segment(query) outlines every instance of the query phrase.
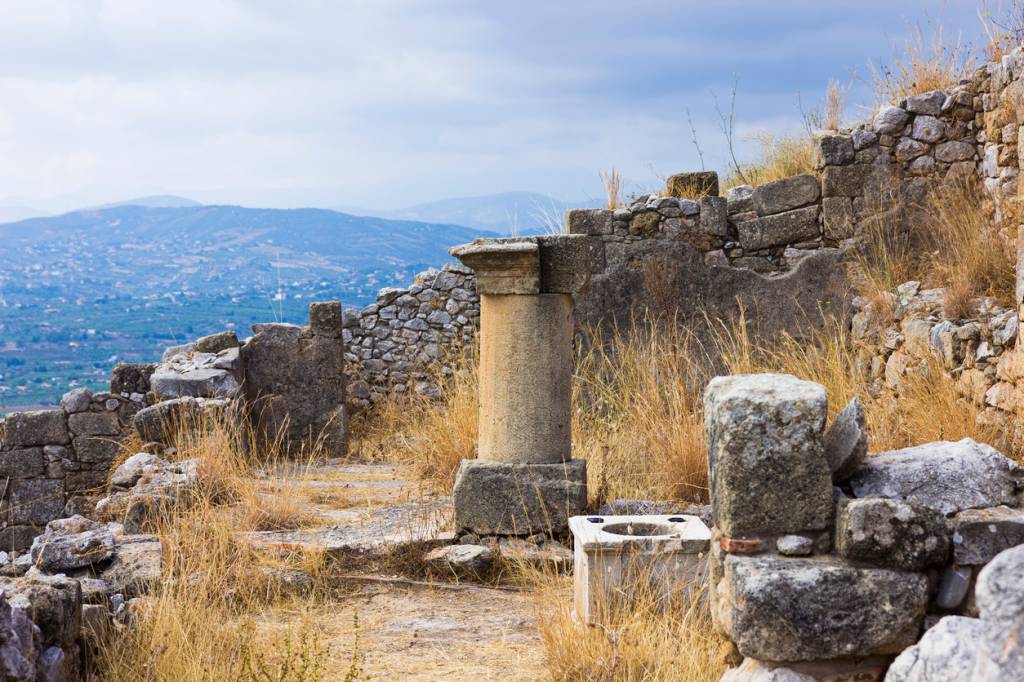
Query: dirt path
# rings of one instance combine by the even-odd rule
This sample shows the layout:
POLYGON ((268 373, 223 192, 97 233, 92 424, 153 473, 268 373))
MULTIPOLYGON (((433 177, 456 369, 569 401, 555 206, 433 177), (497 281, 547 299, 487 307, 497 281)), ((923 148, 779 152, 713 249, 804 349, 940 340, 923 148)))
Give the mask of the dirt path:
MULTIPOLYGON (((456 589, 386 582, 395 576, 381 575, 385 582, 346 582, 338 596, 316 603, 313 615, 323 634, 321 643, 329 653, 328 679, 345 679, 356 636, 352 615, 358 614, 360 649, 363 656, 363 680, 544 680, 543 655, 531 594, 463 584, 456 589)), ((428 495, 407 469, 394 465, 332 463, 310 469, 273 472, 269 480, 279 477, 291 479, 292 490, 312 491, 310 506, 323 518, 323 527, 293 531, 259 534, 258 541, 272 544, 321 546, 330 553, 394 551, 395 544, 414 539, 447 541, 451 515, 449 498, 428 495)), ((284 625, 301 615, 281 610, 279 624, 284 625)))

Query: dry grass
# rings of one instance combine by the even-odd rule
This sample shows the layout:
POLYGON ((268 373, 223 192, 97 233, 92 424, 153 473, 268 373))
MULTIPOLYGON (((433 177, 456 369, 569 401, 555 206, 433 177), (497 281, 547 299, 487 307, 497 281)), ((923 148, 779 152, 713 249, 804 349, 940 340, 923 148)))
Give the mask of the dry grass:
POLYGON ((606 172, 602 171, 599 174, 606 196, 606 208, 613 210, 622 207, 621 197, 622 185, 622 179, 620 173, 614 167, 610 171, 606 172))
MULTIPOLYGON (((108 680, 239 680, 268 679, 307 682, 324 679, 325 650, 320 643, 317 624, 300 613, 313 603, 314 595, 323 589, 324 556, 315 552, 291 552, 274 554, 259 550, 239 536, 246 531, 295 527, 309 520, 297 497, 285 492, 286 480, 270 495, 267 484, 253 479, 248 463, 252 454, 245 442, 250 434, 228 417, 209 417, 195 430, 181 429, 174 440, 178 459, 200 459, 200 485, 187 506, 180 506, 156 521, 163 549, 163 577, 155 592, 144 599, 134 613, 132 627, 114 630, 100 642, 98 658, 92 665, 108 680), (300 611, 294 625, 284 629, 265 626, 264 618, 272 607, 287 602, 300 611), (299 571, 313 579, 313 593, 296 594, 287 579, 299 571)), ((264 462, 274 459, 274 453, 264 453, 264 462)))
POLYGON ((844 86, 837 81, 833 80, 828 84, 824 111, 820 128, 825 130, 838 131, 841 129, 849 90, 849 86, 844 86))
POLYGON ((903 55, 896 58, 889 64, 870 64, 872 82, 879 105, 897 102, 909 96, 956 86, 961 80, 969 75, 975 64, 974 51, 958 37, 952 41, 941 24, 928 21, 913 26, 905 45, 903 55))
POLYGON ((1009 0, 1005 2, 993 2, 985 0, 977 10, 987 41, 983 48, 985 58, 989 61, 998 61, 1018 47, 1024 42, 1024 7, 1019 0, 1009 0))
POLYGON ((812 138, 807 133, 789 136, 778 136, 763 132, 756 138, 761 150, 759 157, 756 161, 741 166, 741 173, 735 171, 727 175, 723 181, 723 188, 727 189, 743 184, 749 184, 755 187, 771 182, 801 174, 814 172, 814 150, 812 138))

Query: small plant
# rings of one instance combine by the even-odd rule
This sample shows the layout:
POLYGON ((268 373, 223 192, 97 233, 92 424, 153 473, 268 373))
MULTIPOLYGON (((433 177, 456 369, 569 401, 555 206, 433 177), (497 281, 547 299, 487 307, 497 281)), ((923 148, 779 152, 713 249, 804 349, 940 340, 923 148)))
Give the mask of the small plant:
POLYGON ((612 210, 619 208, 622 204, 621 201, 622 181, 620 173, 614 168, 607 172, 603 171, 599 173, 604 189, 606 197, 606 208, 612 210))
MULTIPOLYGON (((278 649, 273 655, 268 655, 264 643, 258 642, 254 627, 250 623, 240 627, 239 670, 235 679, 239 682, 321 682, 326 679, 324 675, 326 652, 316 631, 309 627, 302 628, 297 634, 289 627, 278 649)), ((346 676, 345 681, 354 681, 359 678, 346 676)))

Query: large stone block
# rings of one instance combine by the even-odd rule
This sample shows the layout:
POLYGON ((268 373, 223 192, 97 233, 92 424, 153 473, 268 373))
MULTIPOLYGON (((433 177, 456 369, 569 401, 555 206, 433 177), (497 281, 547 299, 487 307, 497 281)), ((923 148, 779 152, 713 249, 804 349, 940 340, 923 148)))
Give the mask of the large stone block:
POLYGON ((827 399, 823 386, 788 375, 772 374, 754 374, 714 378, 708 385, 704 396, 705 427, 708 439, 711 494, 716 526, 727 536, 778 534, 825 529, 830 523, 833 511, 833 496, 830 470, 822 447, 822 433, 827 411, 827 399))
POLYGON ((64 414, 61 410, 39 410, 41 411, 16 412, 9 414, 6 419, 2 442, 9 447, 39 446, 53 444, 63 445, 69 443, 70 439, 64 414))
POLYGON ((103 436, 117 436, 122 432, 116 413, 108 412, 81 412, 72 414, 68 418, 68 427, 74 436, 90 435, 103 436))
POLYGON ((840 241, 854 236, 855 221, 851 197, 825 197, 822 201, 822 217, 823 233, 825 238, 840 241))
POLYGON ((76 458, 80 462, 95 464, 111 462, 117 455, 120 450, 120 441, 112 436, 77 436, 72 440, 76 458))
POLYGON ((134 416, 133 421, 134 428, 143 442, 154 442, 169 443, 177 431, 182 428, 191 428, 199 424, 200 420, 201 410, 199 402, 190 396, 161 402, 141 410, 134 416))
POLYGON ((708 235, 724 238, 729 237, 728 218, 727 210, 728 206, 726 198, 715 196, 705 196, 700 199, 700 228, 702 232, 708 235))
POLYGON ((21 480, 15 479, 10 482, 10 518, 12 524, 22 524, 43 525, 61 516, 63 511, 65 502, 63 481, 46 479, 31 479, 21 480))
POLYGON ((820 169, 830 165, 846 165, 852 163, 855 159, 854 143, 850 136, 830 131, 820 131, 813 136, 814 152, 814 167, 820 169))
POLYGON ((822 174, 822 196, 827 197, 843 196, 850 197, 863 196, 872 173, 872 166, 860 164, 843 166, 830 166, 825 168, 822 174))
POLYGON ((979 680, 973 676, 980 651, 976 643, 985 637, 988 625, 977 619, 948 615, 927 631, 918 643, 902 652, 893 663, 886 676, 886 682, 965 682, 979 680))
POLYGON ((919 504, 882 498, 844 499, 839 506, 835 535, 836 548, 840 556, 850 560, 906 570, 920 571, 928 567, 943 565, 948 562, 950 542, 944 517, 938 512, 919 504))
POLYGON ((962 511, 955 516, 953 538, 954 562, 959 565, 979 565, 986 564, 999 554, 1007 549, 1024 544, 1024 511, 1003 506, 986 509, 973 509, 962 511))
POLYGON ((463 460, 457 475, 453 493, 457 528, 480 535, 527 535, 539 533, 565 534, 568 528, 568 519, 583 512, 587 503, 586 460, 574 460, 551 464, 527 464, 463 460))
POLYGON ((916 640, 928 600, 928 582, 925 575, 879 568, 857 568, 831 558, 820 559, 725 555, 722 560, 721 577, 712 594, 712 613, 716 623, 735 643, 744 656, 768 661, 785 662, 897 653, 916 640))
POLYGON ((753 190, 753 207, 760 217, 766 216, 789 211, 816 202, 820 195, 820 186, 817 176, 808 173, 778 180, 759 186, 753 190))
POLYGON ((817 206, 806 207, 738 223, 737 229, 741 246, 748 251, 753 251, 816 239, 820 234, 818 219, 819 210, 817 206))
POLYGON ((868 458, 860 470, 848 482, 857 497, 883 497, 917 502, 948 515, 964 510, 1016 504, 1018 491, 1024 481, 1024 468, 1007 458, 991 447, 966 438, 956 442, 937 442, 894 451, 884 452, 868 458))
POLYGON ((119 364, 113 367, 110 392, 116 395, 126 395, 137 394, 144 395, 150 391, 150 377, 157 366, 153 364, 119 364))
POLYGON ((235 348, 239 346, 239 341, 235 332, 231 331, 225 331, 201 337, 195 341, 195 350, 200 353, 218 353, 229 348, 235 348))
POLYGON ((310 329, 314 334, 326 337, 340 339, 343 331, 343 315, 341 303, 337 301, 329 301, 325 302, 314 302, 310 304, 309 309, 310 329))
POLYGON ((42 447, 32 447, 0 451, 0 477, 23 478, 30 478, 43 475, 47 466, 42 447))
POLYGON ((669 196, 690 199, 696 199, 702 196, 719 196, 719 180, 717 172, 711 171, 700 171, 675 174, 668 177, 666 181, 666 188, 669 196))
POLYGON ((613 211, 608 209, 571 209, 566 214, 566 223, 569 233, 592 236, 598 236, 611 234, 613 230, 613 211))

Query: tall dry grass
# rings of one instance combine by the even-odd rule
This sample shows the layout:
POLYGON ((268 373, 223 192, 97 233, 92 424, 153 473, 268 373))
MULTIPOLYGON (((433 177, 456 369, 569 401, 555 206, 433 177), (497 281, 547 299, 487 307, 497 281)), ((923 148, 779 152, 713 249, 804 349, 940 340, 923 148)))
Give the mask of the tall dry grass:
MULTIPOLYGON (((155 519, 155 530, 163 546, 163 571, 159 585, 137 605, 131 616, 131 627, 117 627, 99 638, 97 658, 90 663, 107 680, 237 680, 270 679, 294 682, 323 681, 326 656, 315 621, 301 613, 311 609, 314 596, 323 589, 325 559, 321 553, 304 551, 262 552, 240 535, 248 531, 299 527, 310 521, 289 481, 282 478, 271 495, 253 474, 251 433, 228 415, 205 417, 200 424, 183 426, 173 438, 177 460, 199 459, 199 483, 189 499, 155 519), (300 613, 289 627, 269 626, 271 610, 285 603, 300 613), (294 576, 311 583, 311 590, 295 590, 294 576)), ((262 452, 261 467, 274 466, 279 460, 273 452, 262 452)))
POLYGON ((871 80, 878 105, 893 103, 909 96, 954 86, 970 74, 975 64, 974 50, 958 36, 951 38, 941 23, 930 20, 913 25, 901 53, 889 63, 870 64, 871 80))
POLYGON ((987 40, 983 47, 984 55, 988 61, 997 61, 1024 43, 1024 4, 1018 0, 1009 0, 994 2, 990 0, 984 0, 980 5, 977 12, 987 40))
POLYGON ((614 210, 622 206, 621 194, 622 190, 622 180, 620 172, 613 168, 607 172, 602 171, 599 174, 605 193, 607 209, 614 210))

